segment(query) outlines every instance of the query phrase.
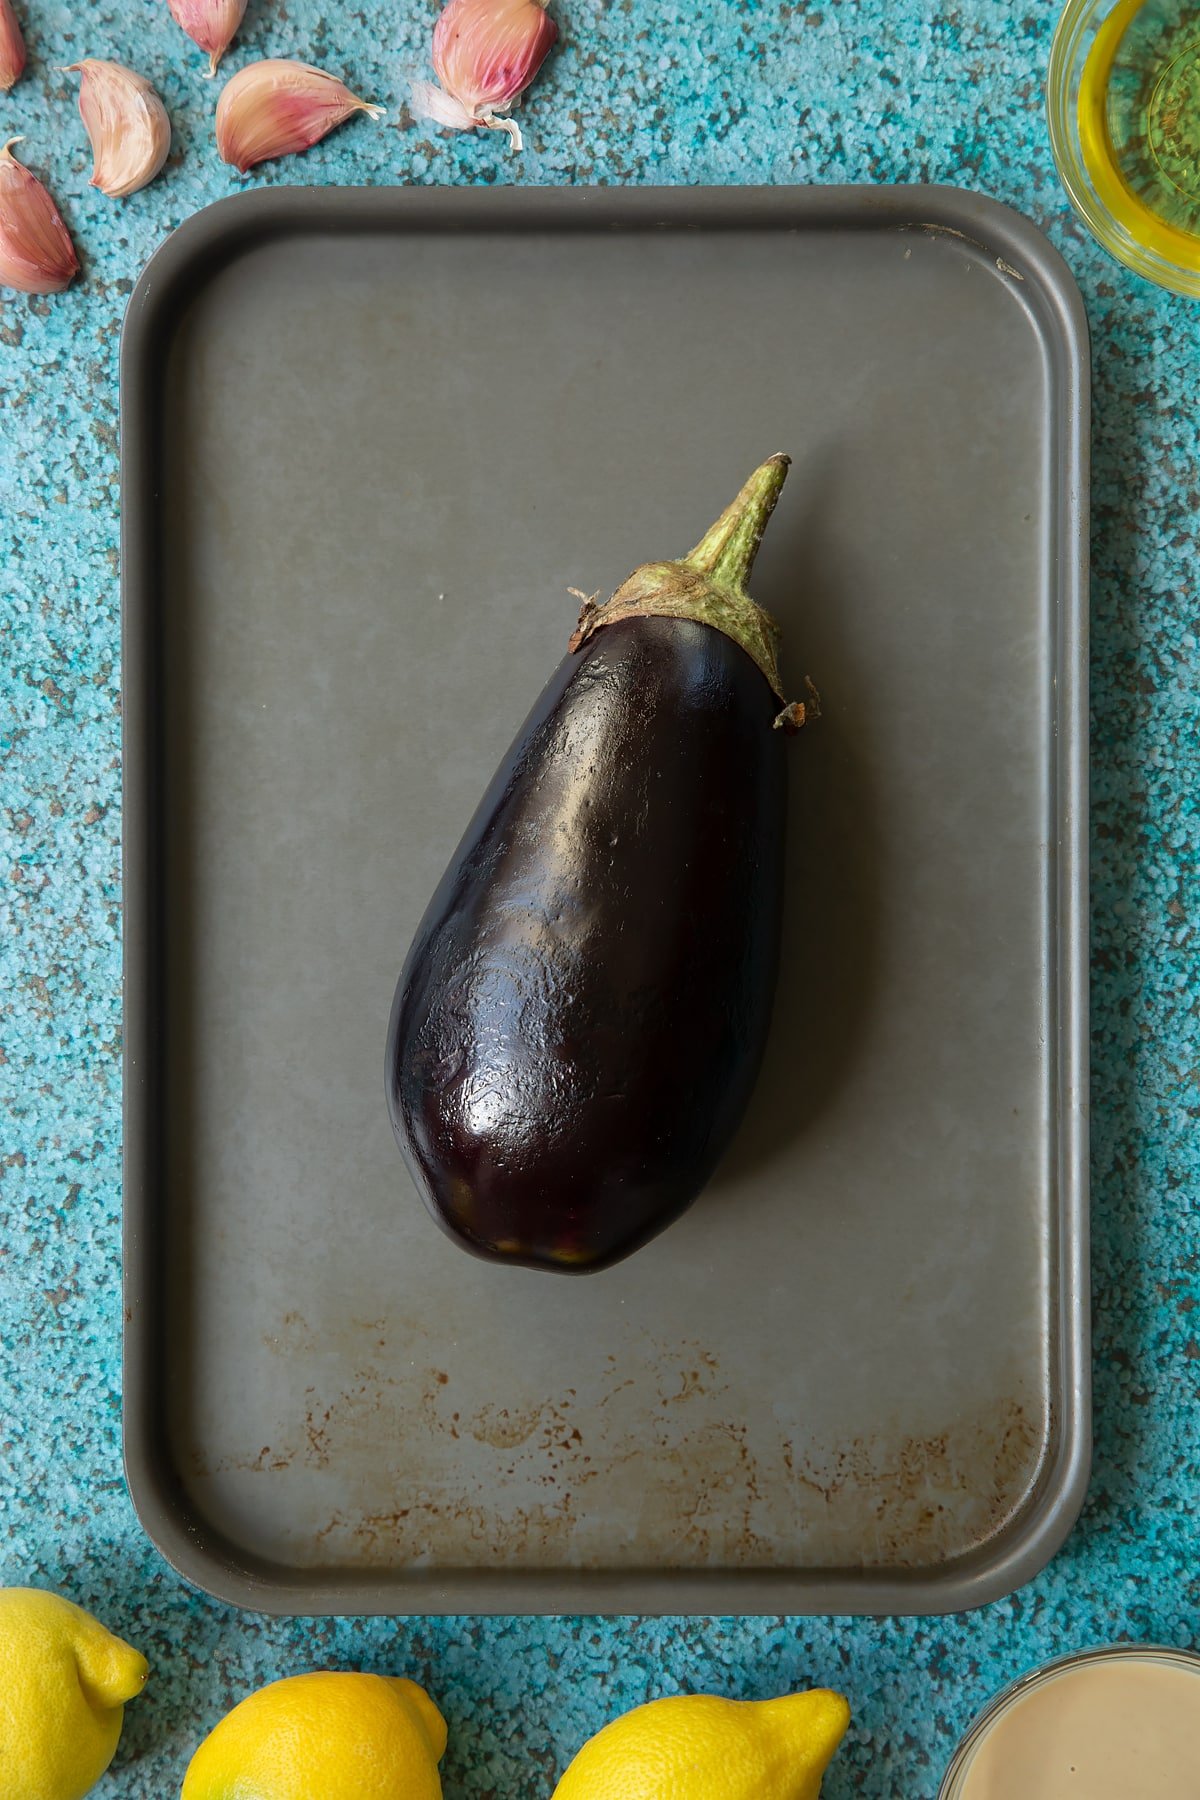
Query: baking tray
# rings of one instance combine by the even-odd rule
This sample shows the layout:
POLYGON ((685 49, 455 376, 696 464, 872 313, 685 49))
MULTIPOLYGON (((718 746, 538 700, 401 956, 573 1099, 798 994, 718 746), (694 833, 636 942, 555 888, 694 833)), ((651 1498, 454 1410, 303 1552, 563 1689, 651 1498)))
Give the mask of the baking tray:
POLYGON ((182 1574, 225 1599, 276 1612, 923 1612, 970 1607, 1022 1583, 1062 1541, 1080 1504, 1089 1457, 1086 1272, 1085 705, 1086 324, 1071 276, 1034 227, 995 202, 949 189, 768 191, 278 191, 227 199, 183 226, 151 261, 130 302, 122 348, 126 924, 126 1455, 131 1489, 145 1527, 182 1574), (774 1036, 749 1118, 719 1175, 687 1216, 622 1267, 580 1280, 486 1265, 459 1252, 428 1219, 392 1143, 380 1081, 389 999, 415 924, 493 767, 565 645, 578 606, 566 588, 607 591, 641 560, 685 550, 759 457, 783 447, 796 461, 756 572, 755 592, 784 622, 788 679, 815 678, 824 717, 793 744, 786 943, 774 1036))

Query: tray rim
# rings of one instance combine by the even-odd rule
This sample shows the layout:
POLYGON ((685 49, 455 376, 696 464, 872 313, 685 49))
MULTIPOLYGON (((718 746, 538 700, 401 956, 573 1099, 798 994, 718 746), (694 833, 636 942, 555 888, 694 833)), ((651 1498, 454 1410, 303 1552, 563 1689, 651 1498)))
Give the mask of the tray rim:
POLYGON ((144 268, 126 307, 120 345, 124 928, 123 1441, 126 1476, 138 1521, 181 1577, 228 1604, 276 1615, 593 1614, 938 1614, 967 1610, 1003 1597, 1036 1575, 1063 1545, 1083 1505, 1091 1464, 1087 952, 1089 332, 1082 297, 1066 262, 1029 218, 991 197, 946 185, 840 185, 812 188, 262 188, 225 197, 188 219, 169 236, 144 268), (1021 1509, 983 1549, 939 1566, 910 1569, 385 1570, 306 1571, 247 1558, 194 1512, 156 1430, 155 1351, 161 1312, 155 1300, 155 1124, 151 1084, 158 929, 152 895, 152 820, 157 788, 152 640, 156 474, 152 436, 142 428, 151 401, 153 348, 191 284, 256 242, 277 234, 377 230, 527 231, 832 229, 917 229, 963 237, 1017 283, 1057 342, 1057 389, 1052 402, 1054 531, 1049 544, 1056 584, 1056 986, 1057 1290, 1050 1295, 1058 1326, 1053 1455, 1021 1509))

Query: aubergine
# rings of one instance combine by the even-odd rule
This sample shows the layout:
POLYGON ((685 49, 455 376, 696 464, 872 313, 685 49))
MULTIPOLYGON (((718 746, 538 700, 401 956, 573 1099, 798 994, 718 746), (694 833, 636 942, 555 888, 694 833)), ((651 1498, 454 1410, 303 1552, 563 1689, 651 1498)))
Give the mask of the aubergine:
POLYGON ((568 1273, 596 1271, 629 1255, 675 1219, 701 1192, 738 1127, 757 1077, 770 1021, 780 947, 788 732, 804 721, 802 705, 781 706, 777 624, 746 594, 746 581, 790 462, 780 454, 763 464, 688 557, 639 568, 603 607, 587 601, 568 649, 490 783, 421 921, 395 990, 386 1051, 386 1089, 393 1130, 416 1185, 434 1218, 462 1247, 491 1260, 568 1273))

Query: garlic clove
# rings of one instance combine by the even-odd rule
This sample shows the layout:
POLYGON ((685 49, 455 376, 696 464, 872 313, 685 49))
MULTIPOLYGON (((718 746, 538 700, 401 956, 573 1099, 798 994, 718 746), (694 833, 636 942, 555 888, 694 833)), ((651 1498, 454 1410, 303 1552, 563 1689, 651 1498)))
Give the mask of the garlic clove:
POLYGON ((354 113, 362 111, 377 120, 385 110, 354 95, 341 80, 313 66, 285 59, 263 59, 247 66, 234 75, 222 91, 216 111, 216 137, 220 156, 243 173, 264 160, 306 150, 354 113))
POLYGON ((82 75, 78 108, 91 144, 94 162, 91 184, 110 197, 125 197, 143 188, 159 173, 169 152, 172 128, 164 106, 152 85, 144 77, 118 63, 100 59, 86 59, 67 68, 82 75))
POLYGON ((214 75, 220 61, 240 26, 245 12, 246 0, 166 0, 172 16, 189 37, 211 57, 207 76, 214 75))
POLYGON ((412 100, 415 112, 455 129, 491 128, 506 131, 516 151, 522 148, 522 136, 515 122, 506 116, 533 80, 558 35, 558 27, 546 10, 546 0, 448 0, 434 30, 432 57, 441 90, 426 82, 413 83, 412 100))
POLYGON ((59 293, 68 286, 80 267, 71 239, 54 201, 42 183, 11 154, 11 145, 22 140, 14 137, 0 148, 0 286, 37 294, 59 293))
POLYGON ((21 30, 10 0, 0 0, 0 91, 6 92, 12 88, 24 70, 26 62, 26 52, 21 30))

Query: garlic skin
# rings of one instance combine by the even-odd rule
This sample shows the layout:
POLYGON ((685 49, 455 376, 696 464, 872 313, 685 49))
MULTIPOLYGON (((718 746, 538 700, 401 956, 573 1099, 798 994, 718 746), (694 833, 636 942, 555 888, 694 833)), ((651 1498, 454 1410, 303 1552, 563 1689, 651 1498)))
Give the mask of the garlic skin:
POLYGON ((218 66, 243 20, 247 0, 167 0, 171 15, 188 36, 210 57, 210 65, 206 73, 208 77, 215 75, 218 66))
POLYGON ((55 294, 66 288, 80 268, 70 235, 51 196, 42 183, 11 154, 11 145, 23 140, 14 137, 0 148, 0 286, 34 294, 55 294))
POLYGON ((432 57, 440 86, 418 81, 412 85, 413 110, 451 128, 469 130, 482 126, 507 132, 515 152, 524 148, 519 126, 506 115, 533 80, 558 35, 558 27, 546 10, 547 0, 448 0, 434 30, 432 57))
POLYGON ((20 77, 26 65, 26 51, 21 31, 10 0, 0 0, 0 91, 8 92, 20 77))
POLYGON ((362 111, 377 120, 385 110, 354 95, 341 80, 313 66, 286 59, 262 59, 238 71, 223 89, 216 109, 216 139, 221 158, 244 174, 261 161, 306 150, 354 113, 362 111))
POLYGON ((86 59, 67 68, 82 75, 78 108, 92 147, 94 162, 91 185, 112 198, 125 197, 143 188, 159 173, 169 152, 172 128, 164 106, 152 85, 141 75, 115 62, 99 59, 86 59))

